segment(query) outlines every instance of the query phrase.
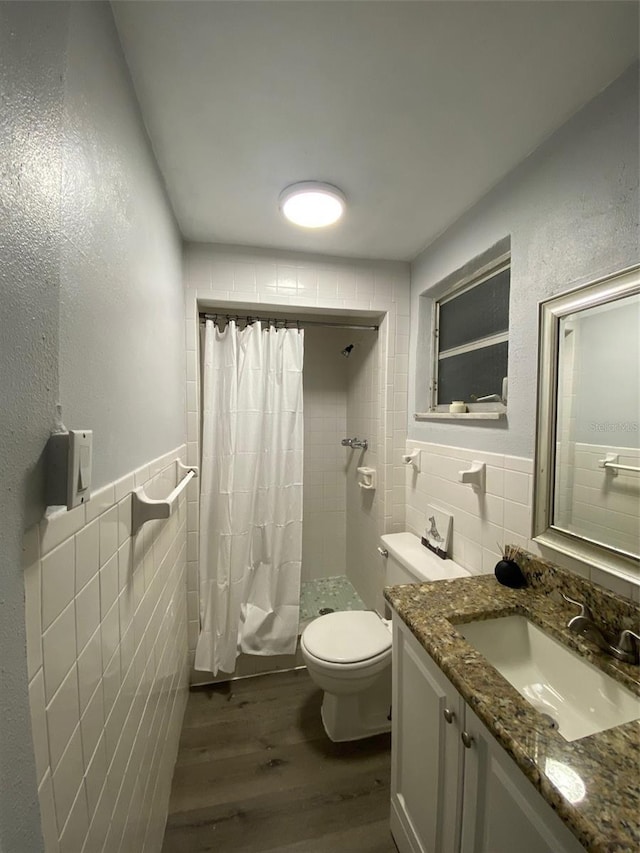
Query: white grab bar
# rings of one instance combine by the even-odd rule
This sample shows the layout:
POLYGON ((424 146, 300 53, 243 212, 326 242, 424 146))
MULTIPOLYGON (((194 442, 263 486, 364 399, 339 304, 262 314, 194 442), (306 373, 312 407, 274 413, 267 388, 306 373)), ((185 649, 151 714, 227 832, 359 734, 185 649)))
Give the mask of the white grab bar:
POLYGON ((184 466, 180 460, 176 460, 178 473, 186 471, 186 475, 165 499, 157 500, 149 498, 146 494, 144 487, 138 487, 132 493, 132 535, 135 535, 142 525, 148 521, 167 518, 172 515, 177 505, 177 499, 187 486, 191 480, 198 476, 198 469, 194 466, 184 466))

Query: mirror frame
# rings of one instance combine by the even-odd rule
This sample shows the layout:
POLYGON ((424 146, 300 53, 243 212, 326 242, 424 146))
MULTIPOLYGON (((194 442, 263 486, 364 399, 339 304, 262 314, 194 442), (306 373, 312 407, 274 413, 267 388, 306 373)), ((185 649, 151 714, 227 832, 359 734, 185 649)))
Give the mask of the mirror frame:
POLYGON ((640 586, 640 561, 620 550, 556 527, 552 523, 555 475, 559 338, 560 321, 567 315, 614 301, 623 297, 640 293, 640 264, 593 281, 539 303, 538 370, 536 442, 534 471, 533 540, 543 547, 636 584, 640 586))

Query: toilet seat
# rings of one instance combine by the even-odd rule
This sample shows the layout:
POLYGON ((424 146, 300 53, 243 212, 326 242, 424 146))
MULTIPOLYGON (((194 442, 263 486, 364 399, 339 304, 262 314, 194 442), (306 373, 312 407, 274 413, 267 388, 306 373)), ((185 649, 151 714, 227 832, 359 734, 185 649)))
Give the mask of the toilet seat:
POLYGON ((333 666, 366 665, 387 657, 391 650, 392 638, 387 624, 373 611, 341 611, 320 617, 308 625, 302 636, 302 641, 308 654, 317 660, 333 666))

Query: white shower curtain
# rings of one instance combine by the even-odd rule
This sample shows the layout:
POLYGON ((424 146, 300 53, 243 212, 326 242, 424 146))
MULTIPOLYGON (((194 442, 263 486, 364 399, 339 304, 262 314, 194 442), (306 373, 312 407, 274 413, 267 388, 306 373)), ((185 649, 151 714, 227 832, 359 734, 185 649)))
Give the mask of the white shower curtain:
POLYGON ((201 627, 194 664, 198 670, 233 672, 239 652, 261 655, 294 654, 298 627, 302 537, 303 415, 303 331, 262 326, 258 321, 240 331, 233 320, 221 332, 210 319, 205 322, 202 395, 203 404, 199 566, 201 627))

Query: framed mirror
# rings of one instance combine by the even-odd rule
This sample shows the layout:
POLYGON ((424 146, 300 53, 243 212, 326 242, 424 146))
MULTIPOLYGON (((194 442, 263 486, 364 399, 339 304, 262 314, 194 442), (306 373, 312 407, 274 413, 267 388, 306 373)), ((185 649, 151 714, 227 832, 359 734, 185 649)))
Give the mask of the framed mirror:
POLYGON ((534 494, 534 539, 541 545, 640 584, 640 266, 636 266, 540 303, 537 425, 534 494))

